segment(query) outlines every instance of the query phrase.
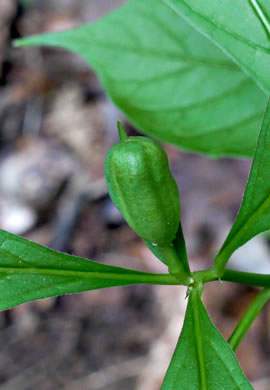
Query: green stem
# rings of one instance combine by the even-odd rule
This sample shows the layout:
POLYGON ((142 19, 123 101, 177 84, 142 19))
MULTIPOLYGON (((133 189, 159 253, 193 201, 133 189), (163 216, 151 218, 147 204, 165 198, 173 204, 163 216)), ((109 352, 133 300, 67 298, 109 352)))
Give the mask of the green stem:
POLYGON ((221 277, 219 278, 214 270, 210 269, 205 271, 197 271, 191 274, 195 280, 204 283, 217 280, 224 281, 232 282, 247 285, 261 287, 270 287, 270 275, 245 272, 238 271, 226 269, 221 277))
POLYGON ((181 224, 180 222, 176 236, 173 242, 173 245, 176 251, 178 257, 181 261, 183 264, 184 268, 188 274, 190 274, 190 270, 189 263, 188 259, 187 254, 184 236, 181 224))
POLYGON ((251 273, 247 272, 243 272, 232 270, 225 270, 221 280, 234 282, 247 285, 261 287, 270 287, 270 275, 264 274, 251 273))
POLYGON ((120 141, 124 141, 128 139, 128 138, 127 134, 120 121, 118 119, 117 123, 118 129, 120 140, 120 141))
POLYGON ((179 258, 173 245, 169 245, 165 247, 158 247, 162 254, 168 265, 169 273, 173 276, 179 280, 179 284, 183 284, 187 286, 193 283, 194 281, 191 275, 187 273, 185 269, 183 264, 179 258))
POLYGON ((231 346, 234 351, 236 350, 252 324, 261 311, 264 306, 270 299, 270 288, 264 288, 256 297, 243 316, 232 334, 228 340, 228 342, 231 346))
MULTIPOLYGON (((214 268, 216 273, 221 277, 225 271, 226 264, 227 264, 229 260, 231 255, 233 252, 233 248, 234 240, 232 239, 231 243, 224 250, 221 248, 220 252, 219 252, 214 261, 214 268), (232 250, 231 248, 232 246, 232 250)), ((235 241, 237 241, 238 237, 239 236, 235 236, 237 237, 235 241)))
POLYGON ((200 271, 196 271, 192 273, 193 276, 196 282, 197 281, 199 283, 205 283, 213 281, 218 280, 218 278, 217 274, 216 274, 214 269, 210 269, 208 270, 200 271))

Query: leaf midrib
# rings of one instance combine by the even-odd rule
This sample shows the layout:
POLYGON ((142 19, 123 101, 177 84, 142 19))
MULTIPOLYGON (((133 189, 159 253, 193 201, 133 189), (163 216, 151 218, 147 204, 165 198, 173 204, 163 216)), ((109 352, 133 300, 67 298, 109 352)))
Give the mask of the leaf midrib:
POLYGON ((200 386, 201 384, 200 390, 208 390, 207 379, 207 373, 204 353, 204 343, 201 329, 199 312, 198 301, 200 298, 198 295, 198 291, 194 291, 194 295, 192 301, 192 311, 194 323, 194 327, 196 344, 200 371, 199 370, 200 382, 200 386))
POLYGON ((90 271, 64 270, 45 268, 27 268, 27 269, 19 267, 0 267, 0 275, 4 273, 8 276, 14 274, 35 274, 48 275, 68 277, 76 277, 88 279, 92 279, 119 280, 125 280, 136 281, 141 283, 146 282, 150 282, 154 284, 180 284, 171 275, 167 274, 157 274, 138 272, 138 274, 134 272, 129 273, 125 273, 90 271))
MULTIPOLYGON (((209 61, 208 59, 199 57, 194 57, 190 55, 184 55, 175 51, 171 50, 156 50, 150 47, 138 47, 130 45, 125 45, 117 43, 111 42, 107 43, 96 39, 91 39, 91 45, 99 48, 103 48, 111 50, 120 50, 126 52, 128 51, 144 57, 147 56, 151 56, 157 58, 166 60, 171 59, 179 61, 180 60, 185 63, 197 63, 203 65, 228 68, 231 70, 239 72, 239 67, 231 61, 227 60, 221 61, 223 60, 217 61, 218 60, 209 61)), ((47 46, 58 46, 71 50, 72 44, 67 45, 61 41, 61 39, 52 43, 48 41, 44 43, 43 39, 47 37, 43 37, 34 38, 25 38, 17 43, 17 47, 22 47, 25 45, 35 45, 39 44, 47 46)), ((80 45, 72 50, 76 52, 82 56, 86 57, 82 49, 86 46, 89 46, 89 40, 80 39, 80 45)))

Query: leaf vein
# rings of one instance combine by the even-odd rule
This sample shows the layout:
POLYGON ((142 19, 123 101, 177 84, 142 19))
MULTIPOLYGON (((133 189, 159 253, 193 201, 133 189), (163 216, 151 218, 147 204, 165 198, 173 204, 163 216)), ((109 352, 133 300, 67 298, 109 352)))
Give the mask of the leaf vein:
POLYGON ((217 29, 221 30, 223 32, 228 35, 230 35, 235 39, 236 39, 242 42, 242 43, 255 49, 267 53, 265 54, 270 54, 270 48, 267 48, 261 45, 259 45, 232 31, 227 29, 219 24, 215 23, 207 17, 196 10, 189 5, 185 0, 181 0, 190 11, 213 26, 217 29))

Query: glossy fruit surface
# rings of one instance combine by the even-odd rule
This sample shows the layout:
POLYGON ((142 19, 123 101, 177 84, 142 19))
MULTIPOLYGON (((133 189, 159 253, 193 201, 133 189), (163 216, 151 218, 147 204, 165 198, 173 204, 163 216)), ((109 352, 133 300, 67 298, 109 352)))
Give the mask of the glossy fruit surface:
POLYGON ((114 203, 133 230, 144 240, 158 246, 166 246, 172 242, 176 234, 180 221, 180 205, 177 185, 169 169, 168 160, 167 155, 160 145, 151 139, 146 137, 127 137, 123 131, 125 130, 119 128, 121 141, 110 149, 107 156, 105 166, 105 175, 110 195, 114 203))

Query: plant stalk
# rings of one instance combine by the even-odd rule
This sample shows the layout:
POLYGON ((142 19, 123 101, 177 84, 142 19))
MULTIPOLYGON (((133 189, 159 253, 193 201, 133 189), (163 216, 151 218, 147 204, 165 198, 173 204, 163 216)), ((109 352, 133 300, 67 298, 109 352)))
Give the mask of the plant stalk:
POLYGON ((158 247, 168 265, 169 273, 173 276, 179 280, 179 284, 183 284, 187 286, 191 285, 194 281, 191 275, 186 272, 184 265, 178 256, 174 246, 173 245, 169 245, 165 247, 158 247))
POLYGON ((245 272, 233 270, 226 269, 220 278, 213 269, 209 269, 211 270, 199 271, 193 272, 192 274, 195 280, 200 282, 205 283, 217 280, 237 283, 252 286, 262 287, 266 287, 270 288, 270 275, 266 274, 261 274, 245 272))
POLYGON ((243 316, 232 334, 228 340, 228 342, 231 346, 234 351, 236 350, 252 324, 261 311, 264 306, 270 299, 270 288, 264 288, 256 297, 243 316))

